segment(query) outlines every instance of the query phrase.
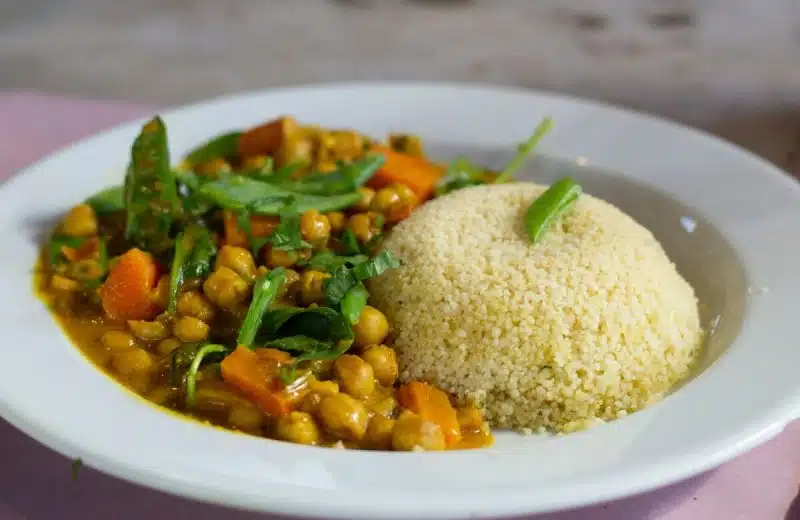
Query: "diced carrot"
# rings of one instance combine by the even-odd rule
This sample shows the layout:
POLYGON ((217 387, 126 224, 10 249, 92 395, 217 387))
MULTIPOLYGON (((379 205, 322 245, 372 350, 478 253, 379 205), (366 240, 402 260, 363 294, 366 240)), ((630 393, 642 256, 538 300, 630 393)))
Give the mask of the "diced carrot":
MULTIPOLYGON (((225 235, 225 244, 240 247, 248 247, 249 243, 247 235, 244 230, 239 227, 236 214, 231 211, 224 211, 223 216, 225 235)), ((249 217, 252 236, 256 238, 261 238, 270 236, 277 227, 279 223, 279 217, 270 216, 253 215, 249 217)))
POLYGON ((384 146, 377 146, 372 148, 373 151, 384 155, 386 159, 383 165, 369 181, 367 185, 374 189, 379 189, 394 183, 404 184, 411 188, 421 201, 427 200, 433 193, 436 184, 443 174, 441 167, 422 158, 395 151, 384 146))
POLYGON ((446 393, 426 383, 418 381, 412 381, 398 388, 396 395, 399 405, 419 415, 425 420, 438 424, 444 434, 447 445, 452 446, 458 443, 462 437, 461 430, 455 409, 451 404, 446 393))
POLYGON ((158 266, 153 256, 139 249, 135 248, 125 253, 110 272, 105 282, 99 289, 99 294, 103 308, 109 317, 116 320, 143 320, 152 319, 159 312, 154 296, 154 292, 158 279, 158 266))
POLYGON ((67 246, 62 246, 61 251, 62 254, 68 261, 73 262, 89 258, 96 252, 99 250, 99 244, 100 242, 98 237, 93 237, 86 240, 78 247, 74 248, 67 246))
POLYGON ((238 146, 238 153, 243 158, 262 155, 274 155, 280 147, 286 135, 294 131, 298 127, 296 122, 292 117, 284 116, 255 127, 250 128, 239 137, 238 146))
POLYGON ((292 395, 285 391, 278 377, 278 370, 279 364, 276 359, 270 360, 243 346, 239 346, 221 362, 221 372, 223 379, 250 399, 265 413, 274 417, 283 415, 291 411, 294 406, 294 400, 292 395))

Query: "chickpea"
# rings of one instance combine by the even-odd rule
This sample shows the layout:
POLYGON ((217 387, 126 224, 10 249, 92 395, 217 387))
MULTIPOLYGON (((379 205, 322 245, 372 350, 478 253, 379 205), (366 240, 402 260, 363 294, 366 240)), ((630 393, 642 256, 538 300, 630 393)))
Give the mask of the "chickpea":
POLYGON ((394 349, 383 345, 374 345, 366 348, 361 356, 364 360, 372 366, 376 378, 381 385, 389 387, 393 385, 397 379, 399 370, 394 349))
POLYGON ((424 157, 424 150, 422 140, 417 136, 402 134, 390 134, 388 139, 390 147, 395 150, 403 153, 417 157, 424 157))
POLYGON ((357 441, 362 439, 365 434, 369 417, 364 404, 345 393, 338 393, 323 398, 319 406, 318 414, 323 425, 331 432, 340 438, 357 441))
POLYGON ((330 132, 334 140, 336 151, 340 157, 350 159, 355 157, 362 152, 364 145, 364 138, 356 132, 347 130, 338 130, 330 132))
POLYGON ((325 396, 322 394, 312 391, 305 395, 300 403, 299 410, 310 414, 315 415, 318 413, 320 404, 325 396))
POLYGON ((306 270, 300 276, 299 287, 300 299, 303 304, 307 306, 315 303, 320 304, 324 301, 323 286, 324 280, 331 277, 331 274, 312 270, 306 270))
POLYGON ((269 247, 265 248, 266 254, 266 263, 270 268, 283 267, 291 267, 295 265, 298 260, 310 258, 311 252, 309 249, 303 250, 285 251, 269 247))
POLYGON ((295 270, 286 268, 285 273, 285 279, 279 290, 278 295, 279 298, 283 298, 289 300, 295 300, 299 291, 300 276, 295 270))
POLYGON ((353 210, 361 212, 369 211, 372 202, 375 195, 375 191, 370 188, 366 187, 360 187, 358 190, 361 195, 361 199, 352 207, 353 210))
POLYGON ((220 249, 215 262, 215 270, 223 266, 232 270, 247 282, 252 282, 255 278, 256 266, 252 254, 245 248, 228 245, 225 245, 220 249))
POLYGON ((194 165, 194 169, 196 173, 202 176, 215 177, 222 173, 227 173, 232 171, 230 164, 225 159, 220 157, 221 158, 216 158, 206 162, 194 165))
POLYGON ((354 355, 343 355, 334 361, 333 373, 343 391, 355 397, 360 398, 366 397, 374 391, 375 385, 373 367, 359 357, 354 355))
POLYGON ((321 395, 330 395, 335 394, 339 392, 339 388, 338 384, 334 381, 321 381, 317 379, 313 375, 308 378, 308 387, 311 392, 315 392, 321 395))
POLYGON ((323 173, 330 173, 337 170, 337 165, 334 161, 328 160, 324 160, 320 162, 319 161, 316 168, 318 172, 323 173))
POLYGON ((67 272, 69 277, 76 280, 83 281, 95 280, 102 276, 104 270, 97 259, 87 258, 70 263, 67 272))
POLYGON ((367 305, 363 310, 358 320, 353 328, 355 339, 354 341, 356 346, 363 347, 370 345, 381 344, 387 336, 389 331, 389 325, 386 316, 379 310, 371 306, 367 305))
POLYGON ((212 321, 215 314, 215 310, 213 306, 203 294, 197 291, 187 291, 180 295, 177 302, 177 313, 183 316, 191 316, 208 323, 212 321))
POLYGON ((345 227, 346 221, 345 215, 341 212, 331 212, 327 214, 330 225, 332 233, 337 234, 341 233, 345 227))
POLYGON ((82 237, 96 235, 98 231, 98 223, 96 215, 92 207, 87 204, 80 204, 69 211, 61 222, 61 231, 66 235, 74 237, 82 237))
POLYGON ((370 209, 379 213, 384 214, 388 213, 392 207, 399 203, 401 199, 396 190, 392 186, 388 186, 381 189, 375 194, 371 204, 370 209))
POLYGON ((259 170, 263 169, 267 165, 270 160, 268 156, 264 155, 256 155, 245 158, 242 165, 242 169, 246 171, 259 170))
POLYGON ((275 432, 278 437, 284 440, 300 444, 310 445, 314 445, 318 443, 320 439, 320 434, 318 426, 310 414, 298 411, 293 411, 279 418, 277 423, 275 432))
POLYGON ((112 364, 115 370, 124 376, 139 376, 147 374, 154 367, 154 362, 150 354, 141 348, 131 348, 131 349, 119 351, 115 353, 112 359, 112 364))
POLYGON ((128 325, 133 334, 139 338, 146 341, 152 341, 163 340, 169 336, 169 331, 167 327, 163 322, 158 321, 128 320, 128 325))
POLYGON ((148 394, 147 399, 159 405, 164 405, 176 397, 177 392, 174 388, 167 386, 159 386, 154 389, 148 394))
POLYGON ((470 405, 468 406, 457 408, 457 418, 462 431, 478 431, 482 430, 484 426, 484 422, 482 414, 475 406, 470 405))
POLYGON ((76 281, 61 275, 56 274, 51 277, 50 284, 51 289, 62 292, 72 292, 77 290, 80 288, 80 284, 76 281))
POLYGON ((170 281, 168 275, 165 275, 159 278, 155 291, 155 297, 156 305, 161 309, 165 309, 169 306, 170 290, 170 281))
POLYGON ((109 330, 103 334, 101 340, 104 346, 110 350, 126 350, 136 346, 136 341, 132 334, 121 330, 109 330))
POLYGON ((439 426, 432 422, 426 421, 416 414, 404 414, 399 417, 394 426, 391 443, 394 450, 401 451, 412 451, 419 448, 429 451, 439 451, 444 450, 446 446, 444 434, 439 426))
POLYGON ((372 222, 368 214, 364 213, 358 213, 351 216, 348 220, 347 227, 354 233, 358 240, 364 243, 368 242, 374 235, 374 231, 372 227, 372 222))
POLYGON ((252 432, 260 430, 264 418, 259 409, 254 406, 235 405, 231 408, 228 414, 228 423, 239 430, 252 432))
POLYGON ((393 430, 395 426, 395 420, 381 415, 376 415, 370 420, 365 434, 364 441, 369 448, 377 450, 389 450, 392 445, 393 430))
POLYGON ((330 236, 331 229, 331 225, 327 216, 319 213, 317 210, 310 210, 302 214, 300 221, 300 231, 304 240, 318 246, 324 246, 330 236))
POLYGON ((277 158, 280 165, 288 165, 294 163, 300 163, 308 165, 312 163, 313 142, 301 136, 293 135, 286 135, 277 153, 277 158))
POLYGON ((238 274, 229 268, 224 266, 215 270, 206 280, 203 285, 204 292, 210 301, 223 308, 232 309, 246 300, 249 294, 250 286, 238 274))
POLYGON ((408 185, 400 183, 393 183, 388 187, 394 190, 400 201, 406 203, 412 201, 415 205, 417 201, 417 197, 414 192, 408 185))
POLYGON ((375 414, 387 417, 392 417, 397 407, 397 400, 392 396, 390 395, 383 398, 369 403, 369 409, 375 414))
POLYGON ((187 343, 191 343, 203 341, 207 339, 210 331, 209 325, 195 317, 187 316, 182 317, 174 324, 173 331, 176 337, 182 341, 187 343))
POLYGON ((173 351, 181 346, 182 342, 176 338, 166 338, 158 343, 156 349, 159 354, 163 356, 170 355, 173 351))

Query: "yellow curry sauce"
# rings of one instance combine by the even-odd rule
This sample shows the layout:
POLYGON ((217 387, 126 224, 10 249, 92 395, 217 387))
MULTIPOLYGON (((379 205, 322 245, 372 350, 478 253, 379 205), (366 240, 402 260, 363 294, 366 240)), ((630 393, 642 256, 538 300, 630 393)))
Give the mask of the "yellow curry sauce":
POLYGON ((439 389, 420 381, 398 382, 399 370, 386 315, 366 304, 368 295, 361 281, 399 264, 379 248, 381 235, 431 197, 442 171, 424 157, 421 142, 412 136, 392 136, 382 145, 356 133, 301 126, 288 116, 248 130, 218 137, 189 154, 176 171, 169 167, 165 128, 158 117, 145 126, 135 144, 124 188, 106 190, 73 208, 55 228, 36 268, 35 289, 74 344, 96 365, 139 396, 179 414, 249 434, 309 445, 398 451, 478 448, 492 444, 492 433, 476 407, 457 402, 439 389), (243 201, 255 191, 262 190, 269 196, 243 201))

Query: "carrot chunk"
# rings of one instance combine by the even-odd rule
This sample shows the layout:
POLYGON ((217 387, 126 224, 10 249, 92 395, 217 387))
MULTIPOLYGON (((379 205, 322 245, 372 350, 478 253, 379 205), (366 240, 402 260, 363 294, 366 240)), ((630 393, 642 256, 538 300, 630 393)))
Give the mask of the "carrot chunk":
POLYGON ((239 346, 221 362, 221 373, 224 380, 241 392, 256 404, 265 413, 274 417, 278 417, 291 411, 294 406, 294 400, 292 395, 286 392, 278 376, 278 368, 287 358, 273 352, 263 352, 255 351, 243 346, 239 346))
POLYGON ((135 248, 125 253, 109 274, 105 282, 99 289, 99 294, 103 309, 110 318, 117 320, 145 320, 152 319, 159 312, 154 292, 158 278, 158 266, 153 256, 139 249, 135 248))
POLYGON ((375 146, 372 151, 383 154, 386 159, 384 164, 368 182, 368 186, 376 190, 394 183, 399 183, 407 185, 421 201, 427 200, 433 194, 436 184, 443 174, 441 167, 422 158, 395 151, 383 146, 375 146))
POLYGON ((441 428, 448 446, 452 446, 458 443, 462 436, 457 414, 446 393, 424 382, 412 381, 398 388, 396 394, 399 405, 419 415, 424 419, 437 424, 441 428))

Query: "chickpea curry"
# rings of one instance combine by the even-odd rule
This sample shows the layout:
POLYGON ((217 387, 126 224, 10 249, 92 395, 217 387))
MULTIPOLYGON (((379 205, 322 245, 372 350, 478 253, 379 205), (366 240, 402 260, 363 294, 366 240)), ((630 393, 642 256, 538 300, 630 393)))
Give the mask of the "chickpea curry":
MULTIPOLYGON (((36 279, 37 290, 68 335, 92 361, 137 394, 158 405, 205 422, 254 435, 308 445, 398 451, 478 448, 491 445, 493 436, 477 407, 460 402, 425 381, 398 381, 399 370, 386 315, 370 305, 365 281, 401 264, 380 246, 382 236, 427 200, 459 188, 496 180, 499 175, 460 159, 445 167, 426 158, 420 138, 392 134, 382 143, 355 132, 301 125, 288 116, 246 130, 220 135, 192 151, 174 168, 170 161, 165 124, 157 117, 145 124, 133 145, 123 185, 103 190, 68 211, 43 248, 36 279)), ((544 122, 515 160, 513 168, 541 136, 544 122)))

